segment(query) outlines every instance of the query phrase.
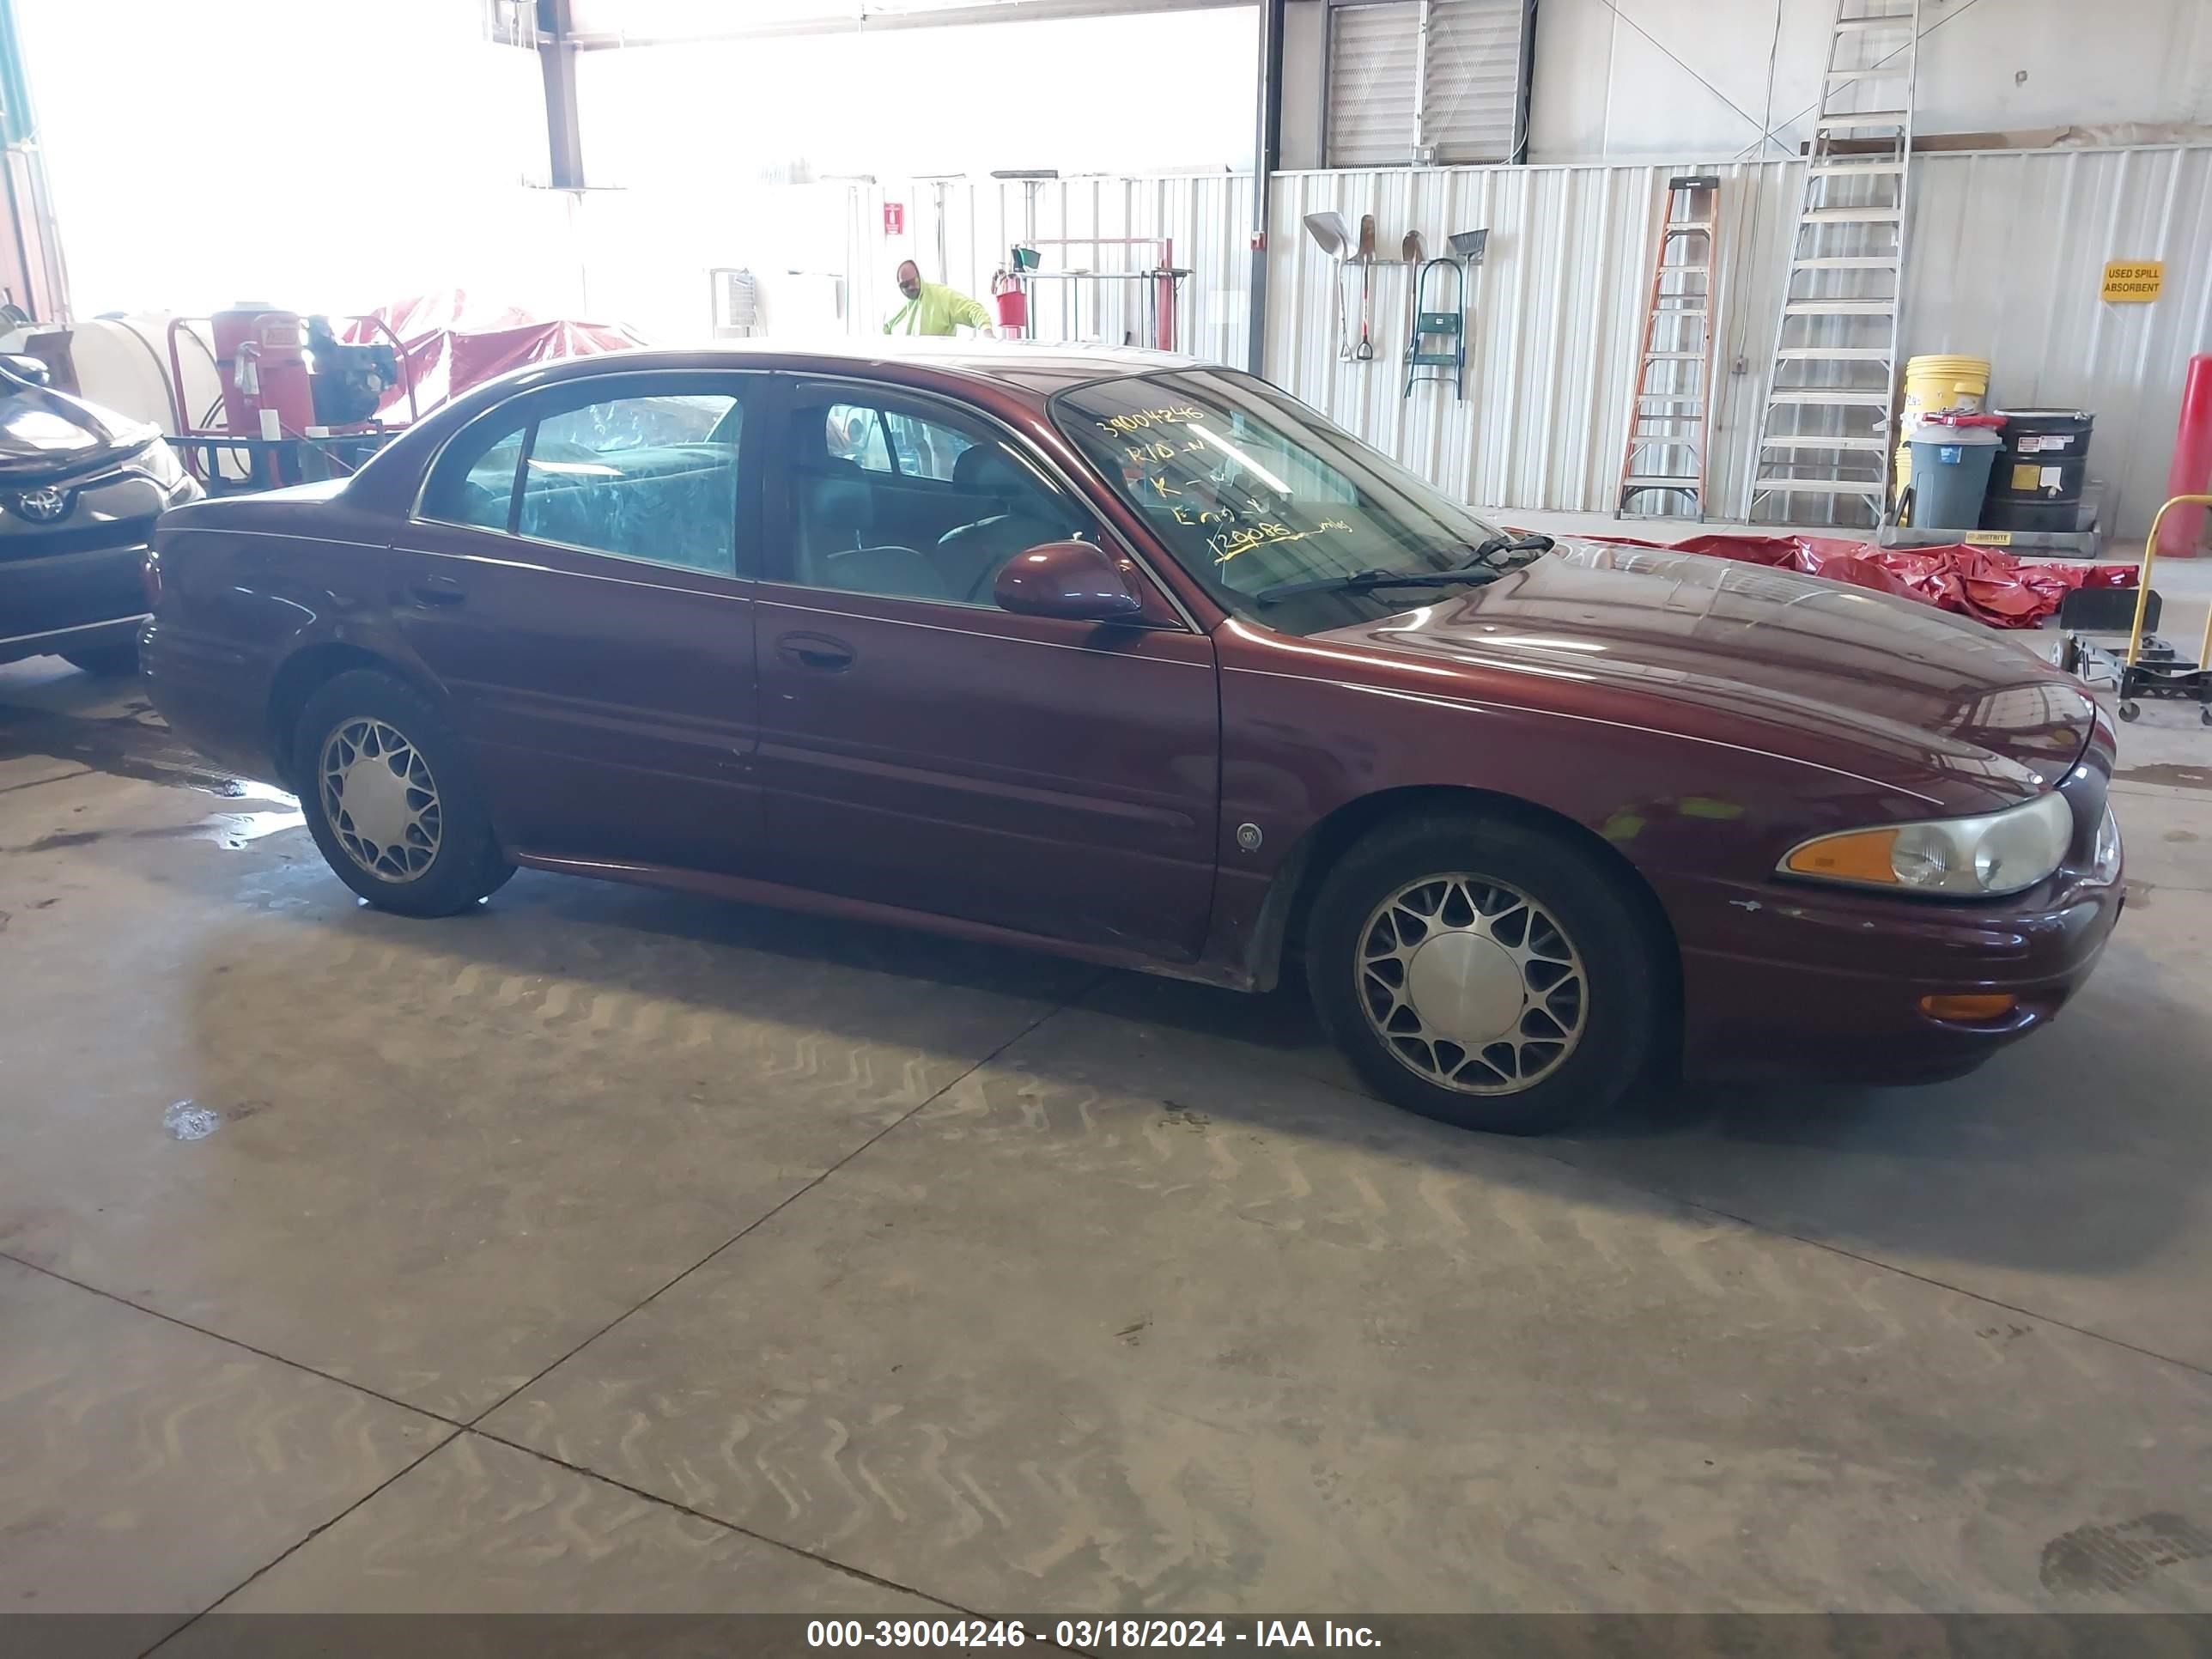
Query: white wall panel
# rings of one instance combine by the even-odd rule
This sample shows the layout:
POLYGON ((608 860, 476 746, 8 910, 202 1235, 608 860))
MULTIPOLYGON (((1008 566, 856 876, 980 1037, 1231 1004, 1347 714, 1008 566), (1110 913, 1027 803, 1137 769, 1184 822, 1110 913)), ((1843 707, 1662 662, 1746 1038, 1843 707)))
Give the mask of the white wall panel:
MULTIPOLYGON (((1760 158, 1761 128, 1771 128, 1780 142, 1765 156, 1795 154, 1820 91, 1835 0, 1542 0, 1534 46, 1529 155, 1537 160, 1668 158, 1685 155, 1760 158)), ((1930 0, 1923 6, 1915 129, 1923 134, 1992 131, 2094 124, 2212 122, 2212 5, 2194 0, 1930 0)))
MULTIPOLYGON (((1669 166, 1355 170, 1276 175, 1267 374, 1463 499, 1490 505, 1562 511, 1610 511, 1640 332, 1659 191, 1669 166), (1435 252, 1450 231, 1489 228, 1488 258, 1469 280, 1468 398, 1428 383, 1402 397, 1410 273, 1383 264, 1371 271, 1376 360, 1365 365, 1342 360, 1331 292, 1334 265, 1300 228, 1302 216, 1322 210, 1377 215, 1379 247, 1393 250, 1407 228, 1419 228, 1435 252)), ((2107 526, 2140 534, 2160 497, 2186 356, 2212 348, 2212 148, 2164 148, 1929 156, 1917 161, 1904 329, 1906 354, 1948 350, 1990 357, 1999 402, 2078 404, 2098 413, 2090 473, 2106 481, 2107 526), (2152 306, 2106 306, 2097 296, 2105 261, 2164 258, 2166 296, 2152 306)), ((1801 180, 1796 162, 1713 167, 1723 178, 1717 301, 1711 518, 1742 516, 1790 225, 1801 180)), ((1359 270, 1343 268, 1351 331, 1358 331, 1359 270)))
MULTIPOLYGON (((1603 507, 1618 470, 1661 185, 1668 168, 1593 167, 1398 170, 1278 175, 1268 344, 1269 376, 1462 497, 1483 503, 1584 511, 1603 507), (1350 332, 1357 336, 1360 270, 1347 264, 1340 273, 1299 226, 1305 213, 1376 214, 1379 246, 1394 249, 1407 229, 1419 229, 1431 253, 1443 252, 1451 232, 1488 228, 1486 262, 1470 273, 1468 289, 1468 366, 1463 401, 1446 385, 1426 381, 1403 396, 1412 273, 1405 265, 1378 264, 1372 272, 1375 361, 1364 364, 1341 357, 1331 283, 1346 285, 1350 332)), ((1716 325, 1723 345, 1723 443, 1716 454, 1716 499, 1729 499, 1730 462, 1725 435, 1733 384, 1723 370, 1741 293, 1758 293, 1757 276, 1745 272, 1753 203, 1765 192, 1764 228, 1774 227, 1781 167, 1724 167, 1716 325)))

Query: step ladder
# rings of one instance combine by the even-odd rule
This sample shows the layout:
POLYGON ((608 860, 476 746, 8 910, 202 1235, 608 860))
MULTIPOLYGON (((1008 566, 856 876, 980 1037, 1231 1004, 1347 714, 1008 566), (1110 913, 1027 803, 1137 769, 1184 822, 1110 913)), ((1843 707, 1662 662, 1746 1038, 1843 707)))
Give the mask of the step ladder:
POLYGON ((1796 523, 1884 522, 1888 501, 1909 192, 1920 0, 1839 0, 1789 256, 1749 497, 1747 517, 1796 523))
POLYGON ((1409 398, 1416 384, 1427 380, 1450 380, 1456 397, 1463 400, 1466 362, 1465 301, 1466 270, 1457 259, 1440 257, 1414 266, 1413 319, 1403 359, 1407 371, 1402 397, 1409 398), (1431 273, 1437 273, 1449 309, 1431 301, 1431 273))
POLYGON ((1672 176, 1661 193, 1659 228, 1638 371, 1633 382, 1623 460, 1613 514, 1620 518, 1639 497, 1655 492, 1692 517, 1703 517, 1706 499, 1712 388, 1713 302, 1720 180, 1715 173, 1672 176))

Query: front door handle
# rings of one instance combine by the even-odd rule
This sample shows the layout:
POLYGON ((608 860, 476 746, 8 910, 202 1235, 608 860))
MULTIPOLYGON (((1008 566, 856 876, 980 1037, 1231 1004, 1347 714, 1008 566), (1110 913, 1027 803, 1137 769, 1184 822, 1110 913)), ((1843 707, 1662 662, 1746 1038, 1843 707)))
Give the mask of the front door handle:
POLYGON ((808 633, 795 633, 781 636, 777 646, 779 655, 793 665, 821 672, 840 672, 849 667, 856 657, 853 647, 843 641, 824 635, 808 633))
POLYGON ((465 591, 455 579, 444 576, 433 576, 409 584, 407 590, 410 597, 420 605, 437 606, 451 606, 465 603, 466 597, 465 591))

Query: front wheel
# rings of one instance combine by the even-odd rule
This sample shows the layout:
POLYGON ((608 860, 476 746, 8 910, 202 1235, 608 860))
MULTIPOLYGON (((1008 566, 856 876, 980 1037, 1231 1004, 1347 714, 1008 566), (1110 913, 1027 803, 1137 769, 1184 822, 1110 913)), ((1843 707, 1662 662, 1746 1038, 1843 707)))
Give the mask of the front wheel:
POLYGON ((300 714, 294 744, 303 813, 319 849, 335 873, 364 899, 382 908, 415 916, 440 916, 461 911, 501 887, 514 872, 500 854, 486 809, 457 738, 434 707, 414 689, 381 672, 364 669, 339 675, 313 694, 300 714))
POLYGON ((1457 813, 1419 815, 1382 827, 1356 845, 1328 875, 1316 901, 1305 945, 1309 982, 1321 1020, 1367 1084, 1395 1104, 1466 1128, 1522 1134, 1550 1132, 1613 1103, 1640 1073, 1651 1049, 1661 1000, 1655 945, 1615 871, 1571 843, 1512 819, 1457 813))

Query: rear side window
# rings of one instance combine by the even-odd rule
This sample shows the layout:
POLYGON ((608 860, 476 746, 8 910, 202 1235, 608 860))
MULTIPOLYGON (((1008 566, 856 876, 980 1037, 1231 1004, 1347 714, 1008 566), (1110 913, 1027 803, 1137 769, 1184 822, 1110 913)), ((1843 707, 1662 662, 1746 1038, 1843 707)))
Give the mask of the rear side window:
POLYGON ((524 433, 519 429, 501 438, 459 477, 449 502, 449 510, 432 514, 449 521, 501 531, 507 530, 511 520, 515 480, 521 455, 524 433))
POLYGON ((828 453, 837 459, 846 460, 866 471, 885 473, 892 472, 891 451, 880 411, 849 404, 833 404, 824 414, 824 435, 828 453))
POLYGON ((744 407, 732 393, 687 393, 610 398, 487 434, 473 460, 464 454, 442 462, 424 495, 423 515, 618 557, 722 575, 735 575, 738 471, 744 407))

